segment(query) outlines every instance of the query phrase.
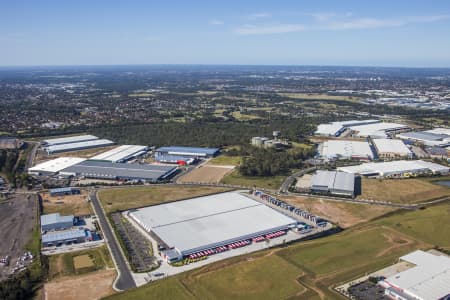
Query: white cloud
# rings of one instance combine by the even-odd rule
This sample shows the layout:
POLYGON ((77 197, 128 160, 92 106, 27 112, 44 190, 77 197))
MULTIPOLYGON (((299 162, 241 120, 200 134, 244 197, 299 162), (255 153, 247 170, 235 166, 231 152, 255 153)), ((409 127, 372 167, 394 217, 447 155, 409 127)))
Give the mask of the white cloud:
POLYGON ((361 18, 351 19, 343 21, 331 21, 327 23, 320 29, 337 30, 365 29, 370 29, 392 27, 397 27, 404 26, 412 24, 421 23, 430 23, 448 19, 450 15, 436 15, 432 16, 417 16, 403 17, 382 19, 380 18, 361 18))
POLYGON ((256 13, 248 15, 247 18, 252 20, 256 19, 267 18, 269 18, 273 16, 269 13, 262 12, 260 13, 256 13))
POLYGON ((215 19, 213 19, 209 21, 209 24, 212 25, 216 25, 216 26, 220 25, 224 25, 224 22, 221 20, 215 19))
POLYGON ((297 32, 305 30, 304 26, 300 24, 287 24, 265 25, 251 25, 247 24, 242 26, 235 29, 235 33, 242 35, 258 35, 277 34, 297 32))

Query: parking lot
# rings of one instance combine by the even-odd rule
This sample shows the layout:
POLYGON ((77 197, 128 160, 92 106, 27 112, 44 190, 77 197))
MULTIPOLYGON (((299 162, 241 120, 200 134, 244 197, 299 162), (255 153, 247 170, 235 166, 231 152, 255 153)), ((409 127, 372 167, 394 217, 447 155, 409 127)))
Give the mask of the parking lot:
POLYGON ((365 281, 350 287, 348 290, 349 296, 350 299, 373 300, 389 300, 390 298, 389 297, 384 295, 384 291, 385 289, 368 280, 366 281, 365 281))
POLYGON ((13 272, 13 269, 20 265, 25 265, 32 261, 29 259, 23 259, 23 261, 18 263, 21 257, 24 257, 26 244, 30 241, 34 229, 37 224, 37 207, 38 203, 35 195, 17 194, 7 198, 7 199, 0 201, 0 258, 10 256, 9 265, 4 266, 0 264, 0 281, 13 272))
POLYGON ((153 255, 153 248, 150 240, 143 236, 141 232, 127 220, 123 219, 120 213, 113 213, 111 217, 118 236, 123 242, 126 249, 128 259, 130 264, 135 272, 144 272, 149 271, 158 266, 157 260, 153 255))

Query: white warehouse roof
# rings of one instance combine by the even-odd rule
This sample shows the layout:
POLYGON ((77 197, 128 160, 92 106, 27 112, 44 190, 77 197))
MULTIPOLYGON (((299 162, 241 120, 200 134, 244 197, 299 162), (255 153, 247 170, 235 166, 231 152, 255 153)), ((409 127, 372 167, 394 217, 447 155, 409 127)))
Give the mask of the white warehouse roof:
POLYGON ((60 157, 55 159, 41 163, 38 164, 33 167, 28 169, 28 172, 33 173, 56 173, 63 169, 77 164, 86 160, 87 159, 75 157, 60 157))
POLYGON ((447 167, 435 163, 418 160, 402 160, 400 161, 383 162, 371 163, 364 163, 360 165, 354 166, 339 167, 338 170, 350 173, 365 175, 376 174, 380 176, 386 176, 405 173, 428 172, 444 174, 448 173, 450 169, 447 167))
POLYGON ((316 135, 337 136, 346 128, 352 126, 368 124, 378 123, 382 122, 379 120, 350 120, 346 121, 343 121, 333 122, 326 124, 320 124, 315 132, 316 135))
POLYGON ((78 142, 54 145, 45 147, 45 150, 49 153, 65 152, 70 151, 99 147, 108 146, 108 145, 112 145, 115 143, 111 141, 106 139, 95 139, 97 140, 93 140, 78 142))
POLYGON ((229 192, 195 198, 187 200, 147 207, 130 212, 130 216, 135 220, 145 229, 154 233, 170 247, 174 247, 184 255, 198 251, 208 249, 229 241, 235 241, 286 228, 297 222, 295 220, 282 214, 271 208, 237 192, 229 192))
POLYGON ((413 154, 412 153, 408 147, 404 144, 402 140, 394 139, 372 139, 373 143, 378 153, 392 153, 404 156, 408 156, 413 154))
POLYGON ((128 159, 143 151, 145 151, 149 148, 147 146, 135 145, 122 145, 108 151, 102 153, 90 158, 92 160, 101 160, 113 162, 120 162, 128 159))
POLYGON ((326 159, 350 159, 354 158, 359 159, 373 159, 373 153, 370 146, 368 142, 358 141, 336 140, 331 140, 323 142, 319 148, 319 152, 322 157, 326 159))
POLYGON ((381 122, 379 123, 370 124, 362 125, 350 126, 350 129, 358 132, 357 135, 361 137, 370 137, 368 136, 384 137, 386 136, 386 132, 389 131, 404 129, 408 128, 408 126, 403 124, 385 122, 381 122))
POLYGON ((396 274, 385 279, 385 282, 389 283, 390 285, 402 290, 405 293, 417 299, 441 299, 450 294, 450 257, 443 255, 436 255, 419 250, 401 257, 400 259, 413 264, 416 266, 396 274))
POLYGON ((43 143, 50 146, 51 145, 65 144, 69 143, 73 143, 77 142, 94 140, 98 139, 98 137, 91 135, 80 135, 76 136, 72 136, 59 138, 49 139, 43 140, 43 143))

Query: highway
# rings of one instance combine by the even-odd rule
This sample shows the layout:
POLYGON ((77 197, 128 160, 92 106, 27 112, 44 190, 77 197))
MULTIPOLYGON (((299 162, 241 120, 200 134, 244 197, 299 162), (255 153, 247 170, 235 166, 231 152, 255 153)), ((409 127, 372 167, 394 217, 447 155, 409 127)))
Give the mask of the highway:
POLYGON ((111 254, 116 266, 118 273, 114 286, 118 290, 125 290, 130 289, 136 287, 136 284, 128 267, 126 259, 123 254, 120 247, 119 243, 116 239, 110 224, 101 205, 96 192, 90 192, 90 198, 92 203, 103 233, 106 242, 110 250, 111 254))

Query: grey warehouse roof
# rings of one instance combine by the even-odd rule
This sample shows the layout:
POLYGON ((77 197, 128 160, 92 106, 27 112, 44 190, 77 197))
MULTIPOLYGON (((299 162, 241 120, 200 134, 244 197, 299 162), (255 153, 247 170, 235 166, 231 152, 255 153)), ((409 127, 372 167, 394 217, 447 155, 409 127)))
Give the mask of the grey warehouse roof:
POLYGON ((185 255, 196 251, 213 247, 221 243, 248 238, 257 234, 261 234, 284 228, 296 223, 295 220, 282 214, 271 208, 237 192, 229 192, 181 201, 147 207, 130 212, 130 216, 134 219, 145 229, 153 232, 170 247, 174 247, 185 255))
POLYGON ((73 229, 75 230, 60 231, 50 232, 43 235, 42 236, 42 242, 45 243, 49 243, 67 240, 82 238, 86 236, 84 230, 80 229, 73 229))
POLYGON ((355 187, 355 175, 353 174, 343 172, 318 170, 314 175, 312 179, 311 187, 327 187, 331 190, 337 190, 353 192, 355 187))
POLYGON ((79 135, 77 136, 72 136, 59 138, 49 139, 43 140, 44 143, 48 145, 56 145, 60 144, 73 143, 85 141, 89 141, 98 139, 98 137, 91 135, 79 135))
POLYGON ((115 179, 133 179, 150 180, 154 181, 163 179, 177 168, 173 166, 151 165, 147 164, 138 164, 116 163, 97 161, 90 161, 88 160, 61 170, 60 174, 73 174, 78 176, 82 176, 94 178, 115 179))
POLYGON ((62 216, 58 213, 55 213, 51 214, 41 215, 41 226, 53 224, 69 222, 73 222, 74 216, 72 215, 62 216))

